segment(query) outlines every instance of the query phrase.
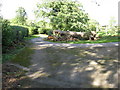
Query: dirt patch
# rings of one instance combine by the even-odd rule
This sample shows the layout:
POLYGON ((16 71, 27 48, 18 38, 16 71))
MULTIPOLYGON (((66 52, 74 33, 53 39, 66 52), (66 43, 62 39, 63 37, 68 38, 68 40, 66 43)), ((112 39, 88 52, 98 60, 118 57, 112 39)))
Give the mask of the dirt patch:
POLYGON ((22 70, 23 69, 18 68, 15 66, 7 64, 3 64, 2 67, 2 88, 3 90, 7 90, 9 88, 55 88, 55 86, 45 84, 39 83, 35 81, 32 81, 31 78, 30 78, 25 75, 26 71, 22 70))
POLYGON ((117 87, 118 82, 117 77, 118 79, 118 74, 117 70, 118 66, 118 47, 115 45, 109 45, 107 44, 99 46, 93 45, 95 44, 90 45, 82 44, 83 45, 75 44, 72 46, 70 45, 72 44, 57 44, 44 41, 41 40, 41 38, 37 38, 32 40, 33 44, 34 43, 33 47, 35 51, 35 53, 33 54, 31 59, 32 65, 29 66, 30 70, 27 74, 32 80, 40 83, 49 85, 53 85, 57 87, 72 88, 96 88, 94 87, 100 88, 98 87, 105 88, 113 88, 117 87), (75 45, 77 47, 73 47, 75 45))
POLYGON ((8 88, 21 87, 21 85, 18 81, 26 77, 24 75, 25 73, 26 72, 14 66, 6 64, 3 64, 2 67, 2 88, 8 88))
POLYGON ((101 88, 116 88, 118 84, 118 51, 118 47, 114 45, 115 46, 108 46, 110 47, 105 46, 99 47, 93 47, 91 46, 82 48, 84 47, 67 48, 72 46, 69 45, 64 47, 62 47, 60 43, 59 45, 43 41, 39 38, 37 38, 32 40, 33 44, 32 47, 35 53, 31 55, 31 62, 32 64, 27 68, 31 69, 28 72, 24 73, 24 71, 20 72, 21 70, 13 66, 8 66, 4 65, 3 68, 4 80, 3 78, 4 85, 2 86, 7 87, 13 87, 32 88, 60 88, 58 87, 65 88, 96 88, 94 87, 101 88), (8 74, 5 72, 11 72, 14 74, 8 74), (14 68, 16 69, 11 69, 14 68))

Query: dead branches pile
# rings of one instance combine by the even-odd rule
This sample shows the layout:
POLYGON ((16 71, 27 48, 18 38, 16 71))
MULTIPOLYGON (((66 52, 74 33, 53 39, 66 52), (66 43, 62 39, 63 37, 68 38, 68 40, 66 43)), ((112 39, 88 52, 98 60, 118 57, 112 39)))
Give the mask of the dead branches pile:
POLYGON ((53 32, 53 36, 48 36, 47 40, 58 41, 72 41, 85 40, 96 40, 96 32, 95 31, 87 32, 80 32, 68 31, 54 30, 53 32))

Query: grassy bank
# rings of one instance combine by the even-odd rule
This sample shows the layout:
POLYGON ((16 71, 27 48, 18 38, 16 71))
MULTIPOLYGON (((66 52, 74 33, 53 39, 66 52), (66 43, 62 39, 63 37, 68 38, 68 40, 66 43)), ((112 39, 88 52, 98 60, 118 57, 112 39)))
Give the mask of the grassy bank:
POLYGON ((74 44, 78 44, 87 43, 85 44, 89 43, 93 44, 91 43, 101 43, 114 42, 120 42, 120 36, 105 36, 107 37, 103 37, 97 40, 92 41, 94 40, 86 40, 72 41, 51 41, 49 42, 62 43, 67 43, 74 44))
POLYGON ((31 35, 33 36, 26 37, 24 41, 25 42, 21 42, 14 47, 10 48, 8 52, 7 50, 7 52, 2 54, 2 63, 4 63, 8 61, 10 62, 17 63, 21 65, 26 66, 30 65, 29 57, 30 58, 29 56, 33 53, 33 50, 29 48, 31 47, 29 47, 31 43, 29 42, 28 41, 34 38, 40 37, 37 35, 31 35))

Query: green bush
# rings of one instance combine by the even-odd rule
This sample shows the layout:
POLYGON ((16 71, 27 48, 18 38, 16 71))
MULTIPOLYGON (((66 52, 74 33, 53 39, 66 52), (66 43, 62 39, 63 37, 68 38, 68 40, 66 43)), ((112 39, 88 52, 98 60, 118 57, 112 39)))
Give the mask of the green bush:
POLYGON ((25 39, 23 38, 28 36, 28 28, 27 28, 23 26, 11 26, 9 21, 7 20, 2 20, 2 44, 3 48, 2 46, 2 51, 5 52, 9 49, 9 47, 13 46, 19 42, 24 40, 25 39))
POLYGON ((15 40, 13 41, 21 41, 25 38, 23 37, 28 37, 28 28, 26 28, 22 26, 11 26, 13 36, 11 37, 15 40))
POLYGON ((45 34, 46 32, 44 29, 40 28, 38 30, 39 35, 40 34, 45 34))
POLYGON ((2 20, 2 44, 4 49, 5 47, 11 45, 12 41, 12 30, 10 26, 10 22, 7 20, 2 20))
POLYGON ((37 27, 33 27, 32 26, 28 27, 29 29, 29 35, 39 34, 38 33, 38 28, 37 27))
POLYGON ((46 34, 50 36, 53 34, 53 30, 47 30, 46 34))
POLYGON ((99 37, 110 36, 118 36, 119 32, 118 27, 107 27, 109 26, 103 28, 102 26, 101 30, 97 32, 99 37))
POLYGON ((43 34, 52 35, 52 30, 48 28, 39 28, 38 31, 39 34, 43 34))
POLYGON ((97 35, 98 37, 102 37, 106 36, 106 32, 103 30, 102 30, 98 32, 97 35))

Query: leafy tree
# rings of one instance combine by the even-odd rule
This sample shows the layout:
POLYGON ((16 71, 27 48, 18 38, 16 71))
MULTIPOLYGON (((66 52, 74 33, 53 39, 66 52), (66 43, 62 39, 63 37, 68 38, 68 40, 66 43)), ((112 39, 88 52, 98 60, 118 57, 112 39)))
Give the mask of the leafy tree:
POLYGON ((99 22, 95 21, 97 20, 91 19, 88 21, 88 27, 90 31, 97 31, 99 28, 99 22))
POLYGON ((16 12, 16 16, 12 21, 13 23, 21 25, 25 25, 26 23, 27 18, 27 14, 24 8, 23 7, 19 7, 17 11, 16 12))
POLYGON ((55 1, 48 2, 41 4, 37 4, 37 10, 35 12, 36 17, 39 18, 49 18, 50 20, 50 24, 51 24, 53 29, 58 29, 66 31, 68 30, 73 31, 84 31, 88 30, 87 28, 89 19, 88 16, 87 12, 86 14, 85 11, 84 12, 83 8, 82 4, 78 3, 79 2, 71 1, 60 0, 58 1, 59 0, 55 1))
POLYGON ((117 26, 116 23, 115 17, 110 17, 108 28, 107 33, 110 35, 117 35, 119 31, 117 26))

